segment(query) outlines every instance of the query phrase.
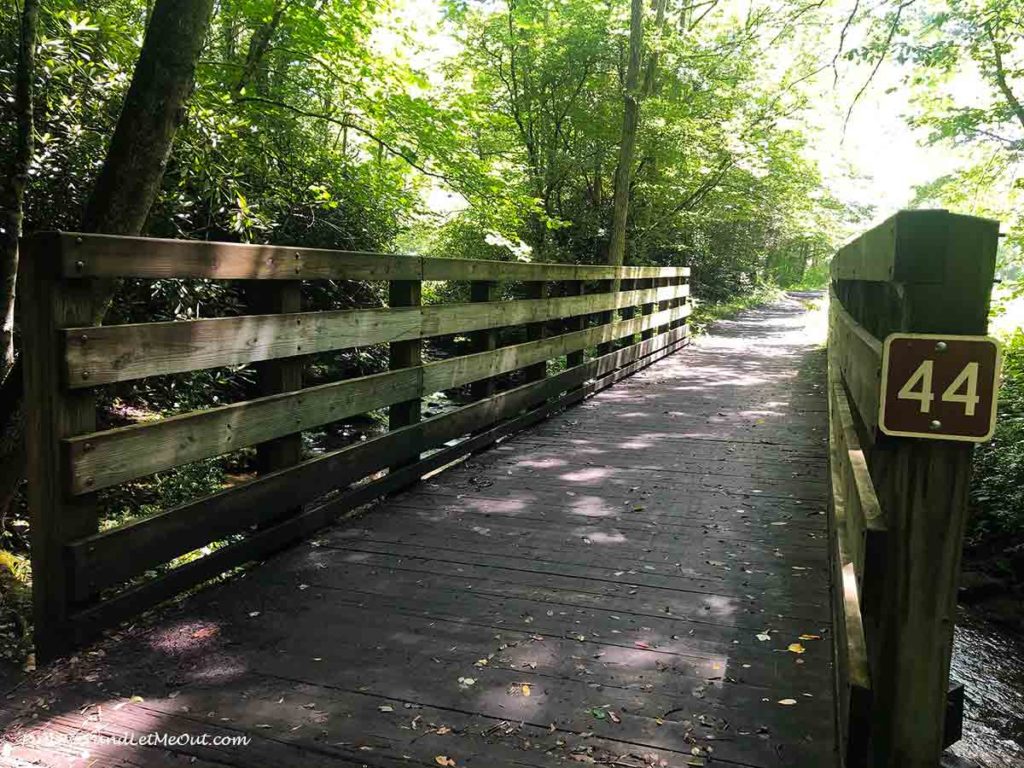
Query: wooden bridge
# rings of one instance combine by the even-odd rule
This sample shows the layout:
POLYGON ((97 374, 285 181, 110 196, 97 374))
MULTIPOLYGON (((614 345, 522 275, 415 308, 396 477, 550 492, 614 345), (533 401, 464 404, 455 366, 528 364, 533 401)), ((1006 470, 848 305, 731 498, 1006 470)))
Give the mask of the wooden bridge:
POLYGON ((870 407, 877 407, 878 335, 894 329, 982 332, 995 248, 995 223, 927 211, 900 215, 839 253, 835 261, 829 377, 814 314, 795 298, 739 316, 690 344, 687 270, 501 263, 56 234, 26 240, 26 362, 37 646, 50 664, 8 698, 4 758, 17 764, 161 766, 427 766, 934 765, 951 732, 946 682, 969 450, 957 445, 876 435, 870 407), (90 282, 124 277, 250 280, 253 316, 94 327, 90 282), (255 364, 262 396, 128 427, 97 430, 95 388, 202 368, 255 364), (245 483, 126 525, 100 530, 96 496, 102 489, 248 446, 257 446, 260 474, 245 483), (305 355, 389 343, 391 371, 303 389, 305 355), (389 281, 389 308, 302 312, 302 280, 389 281), (389 432, 312 458, 301 454, 301 431, 388 407, 389 432), (469 280, 471 303, 421 305, 421 284, 430 280, 469 280), (423 363, 423 338, 470 334, 472 354, 423 363), (440 415, 421 418, 421 397, 469 385, 472 401, 440 415), (227 571, 260 563, 138 621, 136 615, 227 571), (928 491, 913 472, 887 470, 931 460, 928 491), (949 534, 920 535, 938 516, 953 516, 949 534), (162 565, 204 546, 206 555, 170 568, 162 565), (938 567, 929 592, 905 599, 938 567), (882 307, 890 325, 870 324, 882 307), (945 300, 941 315, 923 308, 945 300))

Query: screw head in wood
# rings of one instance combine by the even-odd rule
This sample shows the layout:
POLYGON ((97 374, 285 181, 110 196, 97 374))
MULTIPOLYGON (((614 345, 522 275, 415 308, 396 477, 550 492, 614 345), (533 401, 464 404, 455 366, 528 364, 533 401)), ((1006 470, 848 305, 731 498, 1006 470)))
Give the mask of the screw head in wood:
POLYGON ((84 344, 88 342, 88 338, 87 334, 82 334, 79 338, 80 342, 84 344))
POLYGON ((81 236, 77 236, 74 242, 79 245, 83 243, 83 239, 81 236))
POLYGON ((84 485, 88 487, 89 487, 93 486, 95 481, 93 477, 86 477, 84 480, 84 485))
POLYGON ((941 421, 937 420, 932 420, 929 426, 932 431, 940 429, 942 425, 941 421))
POLYGON ((83 271, 85 266, 85 262, 81 260, 77 260, 75 263, 75 268, 79 271, 83 271))
POLYGON ((83 371, 81 375, 82 379, 86 380, 90 378, 90 372, 88 371, 83 371))
POLYGON ((946 351, 948 347, 947 343, 943 341, 937 342, 935 347, 936 351, 941 352, 946 351))

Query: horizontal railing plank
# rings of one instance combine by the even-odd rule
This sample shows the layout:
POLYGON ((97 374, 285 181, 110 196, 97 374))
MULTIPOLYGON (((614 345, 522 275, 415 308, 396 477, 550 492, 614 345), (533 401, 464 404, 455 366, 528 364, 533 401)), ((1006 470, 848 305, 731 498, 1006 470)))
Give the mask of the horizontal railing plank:
POLYGON ((833 400, 833 411, 840 452, 839 458, 850 471, 857 498, 860 519, 856 521, 859 529, 858 534, 866 530, 877 531, 884 531, 888 528, 885 514, 878 499, 867 461, 858 436, 849 399, 838 378, 834 377, 831 384, 831 396, 833 400))
POLYGON ((850 393, 858 415, 866 430, 866 436, 872 443, 876 435, 880 395, 882 343, 854 320, 833 291, 830 295, 829 359, 841 374, 850 393))
POLYGON ((536 341, 499 348, 495 350, 462 356, 426 364, 424 368, 423 387, 425 394, 450 389, 522 368, 582 349, 604 343, 647 330, 689 316, 692 308, 690 304, 637 318, 589 328, 536 341))
POLYGON ((404 401, 420 398, 422 371, 418 367, 387 372, 259 398, 247 401, 78 436, 64 441, 68 461, 70 490, 73 494, 87 493, 188 463, 219 455, 404 401))
POLYGON ((657 314, 471 355, 370 376, 340 381, 148 422, 81 435, 65 440, 71 494, 87 493, 181 465, 222 454, 439 391, 464 385, 637 331, 689 314, 689 306, 657 314))
MULTIPOLYGON (((578 399, 596 390, 585 382, 592 379, 605 380, 605 387, 674 350, 687 339, 688 329, 684 326, 561 372, 554 376, 512 389, 452 411, 295 465, 181 506, 72 543, 68 548, 76 598, 80 600, 205 544, 277 517, 281 510, 312 501, 337 488, 345 486, 390 465, 412 458, 419 452, 483 428, 513 414, 518 414, 567 390, 578 399)), ((169 576, 166 596, 192 585, 180 575, 169 576)), ((425 462, 421 462, 399 471, 422 473, 425 462)), ((208 572, 214 561, 202 568, 208 579, 220 571, 208 572)))
MULTIPOLYGON (((425 475, 455 461, 617 382, 680 348, 687 340, 678 328, 674 340, 643 355, 637 354, 635 361, 562 395, 558 399, 539 408, 505 420, 494 427, 379 479, 353 489, 330 501, 305 511, 153 579, 131 587, 116 595, 76 612, 71 618, 70 627, 77 643, 83 642, 104 628, 151 608, 178 593, 215 577, 228 570, 262 558, 327 525, 341 514, 415 482, 425 475)), ((398 431, 384 436, 381 440, 391 438, 390 446, 401 447, 398 431)), ((614 354, 628 353, 654 340, 649 340, 614 354)), ((525 385, 540 390, 545 381, 525 385)), ((79 551, 87 551, 89 544, 78 542, 79 551)), ((507 413, 515 413, 515 408, 506 408, 507 413)))
POLYGON ((292 247, 54 232, 35 235, 60 251, 63 276, 71 278, 87 277, 184 278, 223 279, 453 280, 541 281, 622 279, 646 277, 684 277, 689 275, 689 267, 623 267, 442 258, 292 247))
MULTIPOLYGON (((859 589, 848 540, 847 509, 842 468, 844 460, 841 454, 840 440, 835 423, 835 413, 830 413, 830 477, 832 501, 831 505, 830 546, 834 570, 833 587, 838 624, 835 628, 836 658, 840 669, 840 680, 853 687, 870 690, 871 685, 868 654, 860 605, 859 589)), ((830 412, 834 409, 834 402, 830 402, 830 412)))
POLYGON ((63 329, 65 380, 71 389, 220 366, 232 366, 272 359, 555 319, 688 296, 689 286, 685 285, 626 292, 504 302, 486 302, 409 307, 278 314, 63 329))

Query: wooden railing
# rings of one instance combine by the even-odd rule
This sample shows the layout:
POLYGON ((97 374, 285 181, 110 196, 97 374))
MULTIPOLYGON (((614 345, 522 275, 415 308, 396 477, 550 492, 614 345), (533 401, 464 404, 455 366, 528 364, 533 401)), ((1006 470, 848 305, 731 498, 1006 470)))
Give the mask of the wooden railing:
POLYGON ((37 654, 51 657, 98 631, 237 566, 259 559, 351 510, 554 413, 672 353, 688 340, 688 269, 513 263, 43 232, 25 239, 21 291, 37 654), (98 430, 95 387, 208 367, 255 365, 260 397, 123 427, 98 430), (166 322, 95 326, 95 282, 123 278, 197 278, 245 281, 251 315, 166 322), (128 481, 256 445, 260 474, 247 482, 111 529, 100 531, 96 492, 128 481), (387 343, 391 349, 389 371, 303 388, 304 355, 387 343), (387 308, 302 312, 300 282, 315 280, 388 281, 390 304, 387 308), (389 408, 390 429, 382 435, 311 458, 301 456, 301 432, 381 408, 389 408), (434 362, 421 362, 421 339, 452 334, 471 334, 474 353, 434 362), (471 281, 471 303, 420 305, 422 281, 471 281), (439 416, 420 418, 421 397, 470 384, 477 400, 439 416), (208 544, 228 541, 208 554, 154 575, 152 570, 208 544), (523 369, 526 383, 496 393, 493 377, 523 369), (527 341, 500 347, 500 329, 525 324, 527 341), (526 300, 497 300, 497 285, 519 281, 526 300), (566 369, 547 376, 547 360, 566 357, 566 369))
POLYGON ((882 341, 896 332, 983 335, 986 330, 998 235, 998 222, 937 211, 903 211, 841 249, 832 261, 828 363, 831 485, 830 526, 839 729, 845 766, 936 767, 942 748, 958 739, 962 690, 949 687, 949 670, 972 448, 970 443, 886 436, 878 428, 882 341))

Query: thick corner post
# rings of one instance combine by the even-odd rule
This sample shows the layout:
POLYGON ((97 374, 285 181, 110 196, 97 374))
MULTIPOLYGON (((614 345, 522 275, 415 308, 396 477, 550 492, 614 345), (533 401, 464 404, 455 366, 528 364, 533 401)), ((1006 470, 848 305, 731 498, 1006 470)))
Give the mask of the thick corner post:
MULTIPOLYGON (((869 765, 890 768, 934 768, 943 748, 947 692, 961 554, 968 509, 969 478, 973 444, 959 442, 878 436, 868 462, 882 508, 887 511, 889 528, 884 592, 880 597, 878 634, 871 660, 874 694, 869 765)), ((889 310, 876 314, 872 332, 880 339, 893 332, 983 335, 986 331, 998 236, 998 223, 939 211, 908 211, 897 215, 891 223, 894 242, 888 277, 895 289, 889 310)))
MULTIPOLYGON (((69 649, 75 641, 69 620, 72 609, 72 588, 65 560, 65 544, 98 531, 95 493, 71 495, 61 439, 95 431, 96 425, 95 399, 92 388, 67 389, 63 369, 63 348, 58 333, 61 328, 91 326, 95 317, 94 288, 91 279, 61 278, 62 248, 75 249, 76 243, 53 232, 23 238, 20 270, 19 301, 21 311, 25 388, 24 419, 31 532, 35 646, 38 661, 50 659, 69 649)), ((71 343, 89 344, 87 333, 71 343)))

